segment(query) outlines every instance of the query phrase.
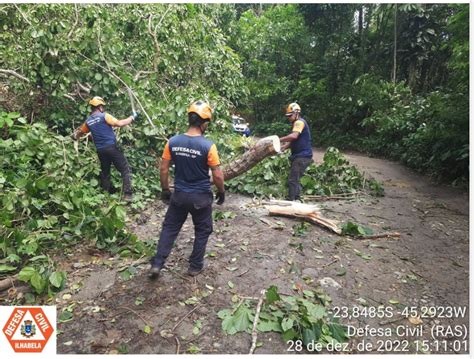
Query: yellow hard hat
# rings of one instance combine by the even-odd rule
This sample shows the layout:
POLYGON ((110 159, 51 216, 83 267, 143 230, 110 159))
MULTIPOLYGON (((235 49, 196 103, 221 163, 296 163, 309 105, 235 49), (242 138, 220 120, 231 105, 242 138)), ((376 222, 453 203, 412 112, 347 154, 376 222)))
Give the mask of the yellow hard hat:
POLYGON ((105 106, 106 104, 102 97, 96 96, 89 101, 89 105, 96 107, 96 106, 103 105, 105 106))
POLYGON ((200 116, 203 120, 206 120, 211 121, 212 117, 212 113, 213 111, 209 104, 207 102, 200 100, 193 102, 189 107, 187 111, 189 115, 189 113, 195 113, 200 116))
POLYGON ((291 113, 299 112, 297 113, 301 112, 301 107, 296 103, 291 103, 287 106, 286 113, 287 116, 293 114, 291 113))

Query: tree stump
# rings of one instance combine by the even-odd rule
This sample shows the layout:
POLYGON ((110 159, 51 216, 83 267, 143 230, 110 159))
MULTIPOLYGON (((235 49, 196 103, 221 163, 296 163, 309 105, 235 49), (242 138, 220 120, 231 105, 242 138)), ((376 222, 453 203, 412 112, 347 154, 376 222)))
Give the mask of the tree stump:
POLYGON ((249 170, 265 158, 276 154, 280 152, 280 141, 278 136, 274 135, 260 139, 257 143, 241 156, 228 164, 223 169, 224 179, 229 180, 236 177, 249 170))

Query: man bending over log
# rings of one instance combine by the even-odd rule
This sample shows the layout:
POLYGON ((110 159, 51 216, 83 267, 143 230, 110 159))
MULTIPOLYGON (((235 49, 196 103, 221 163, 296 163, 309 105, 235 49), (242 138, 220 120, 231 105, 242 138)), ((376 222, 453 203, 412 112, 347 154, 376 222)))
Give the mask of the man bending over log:
POLYGON ((288 198, 291 202, 300 199, 300 193, 302 188, 300 184, 300 180, 308 166, 312 163, 312 152, 311 135, 309 126, 305 119, 300 116, 301 108, 297 103, 292 103, 288 105, 285 116, 288 118, 292 125, 292 133, 286 136, 280 138, 280 140, 283 144, 281 150, 283 151, 291 147, 291 154, 290 158, 291 166, 288 182, 288 198))
POLYGON ((224 176, 219 166, 220 162, 216 146, 213 142, 203 136, 212 118, 212 109, 205 101, 195 101, 188 109, 188 117, 189 127, 186 133, 172 137, 165 146, 160 169, 160 178, 162 190, 162 200, 170 202, 164 221, 158 244, 156 255, 152 258, 149 279, 157 278, 189 213, 191 213, 195 231, 193 250, 189 259, 188 275, 196 276, 204 269, 204 256, 208 239, 213 230, 212 211, 213 196, 209 174, 209 168, 211 169, 214 183, 218 190, 216 197, 219 205, 223 203, 225 199, 224 176), (175 165, 175 190, 172 194, 169 189, 169 168, 172 160, 175 165))

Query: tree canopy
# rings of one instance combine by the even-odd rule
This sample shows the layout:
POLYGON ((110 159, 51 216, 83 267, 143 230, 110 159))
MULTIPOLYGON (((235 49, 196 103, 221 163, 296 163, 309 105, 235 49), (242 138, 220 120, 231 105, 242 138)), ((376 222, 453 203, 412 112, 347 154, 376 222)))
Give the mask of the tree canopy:
POLYGON ((290 5, 265 5, 261 8, 252 6, 239 17, 232 39, 243 63, 243 70, 250 93, 247 108, 248 116, 255 120, 255 127, 263 133, 271 133, 279 129, 280 117, 286 103, 297 100, 313 127, 314 138, 317 143, 361 150, 398 159, 418 170, 446 179, 462 181, 468 178, 468 21, 469 9, 467 5, 451 4, 294 4, 290 5))

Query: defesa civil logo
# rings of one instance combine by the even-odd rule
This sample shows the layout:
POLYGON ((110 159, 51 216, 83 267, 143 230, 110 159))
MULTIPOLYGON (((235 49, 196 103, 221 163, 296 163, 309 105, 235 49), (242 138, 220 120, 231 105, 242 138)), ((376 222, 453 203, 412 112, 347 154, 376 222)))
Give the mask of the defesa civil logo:
POLYGON ((3 306, 0 309, 0 322, 2 326, 3 335, 0 341, 0 353, 4 353, 9 345, 14 353, 41 353, 56 354, 56 332, 55 328, 56 322, 56 306, 19 307, 3 306))

